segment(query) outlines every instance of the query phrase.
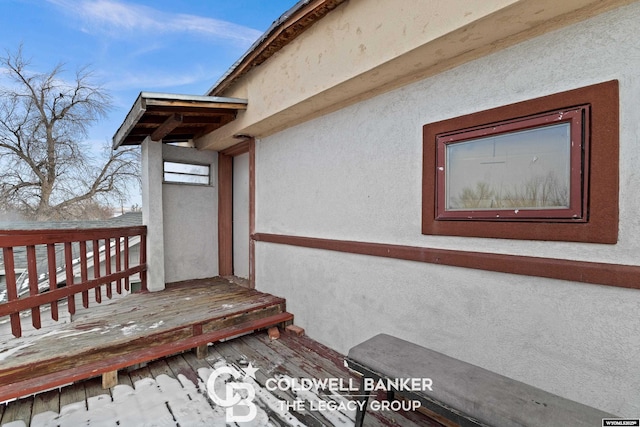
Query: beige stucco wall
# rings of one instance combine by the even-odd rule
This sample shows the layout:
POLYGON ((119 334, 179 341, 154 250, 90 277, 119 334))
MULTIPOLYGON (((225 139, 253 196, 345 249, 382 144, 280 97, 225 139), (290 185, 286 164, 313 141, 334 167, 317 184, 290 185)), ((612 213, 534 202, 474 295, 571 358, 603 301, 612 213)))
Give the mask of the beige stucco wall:
POLYGON ((253 69, 225 91, 223 95, 249 99, 248 110, 240 113, 236 121, 198 140, 197 147, 219 150, 238 142, 231 136, 238 134, 264 137, 288 127, 439 72, 556 28, 584 19, 630 0, 564 0, 490 0, 480 1, 456 0, 440 1, 406 0, 399 2, 383 0, 350 0, 329 14, 263 64, 253 69))
POLYGON ((162 189, 162 145, 154 142, 147 137, 141 146, 142 184, 142 205, 143 223, 147 228, 147 252, 146 256, 148 271, 147 275, 148 287, 149 291, 159 291, 165 289, 164 246, 164 235, 162 189))
MULTIPOLYGON (((636 30, 640 17, 640 1, 535 38, 276 133, 256 142, 256 232, 436 248, 556 258, 640 266, 640 239, 640 173, 640 124, 638 119, 640 92, 640 47, 636 30), (421 235, 422 128, 424 124, 614 79, 620 82, 620 238, 616 245, 434 236, 421 235)), ((640 290, 628 289, 333 252, 258 242, 256 246, 256 288, 287 298, 287 307, 310 336, 342 352, 379 332, 390 333, 560 395, 622 416, 637 417, 640 412, 640 317, 640 290)))
MULTIPOLYGON (((343 240, 353 240, 428 247, 639 265, 640 233, 637 166, 640 162, 638 112, 640 56, 637 40, 640 3, 617 9, 626 0, 426 1, 349 0, 269 60, 236 82, 224 95, 250 99, 248 109, 237 120, 197 141, 198 148, 220 149, 236 143, 233 134, 256 135, 256 231, 343 240), (621 118, 620 241, 615 245, 425 236, 420 233, 422 124, 612 79, 620 80, 621 118)), ((256 288, 287 298, 287 307, 310 336, 342 352, 378 332, 390 333, 558 394, 626 417, 639 415, 640 292, 634 290, 307 249, 258 242, 256 246, 256 288)), ((217 273, 216 189, 184 192, 175 185, 161 190, 162 214, 167 281, 186 279, 194 270, 203 276, 217 273)), ((156 146, 143 147, 143 155, 157 159, 156 146)), ((192 150, 199 160, 216 153, 192 150)))
MULTIPOLYGON (((193 279, 213 277, 218 274, 217 186, 215 177, 217 172, 217 153, 209 151, 202 152, 192 148, 179 147, 162 144, 162 158, 169 161, 200 164, 209 164, 212 176, 211 185, 190 185, 170 183, 162 184, 162 209, 165 282, 169 283, 193 279)), ((162 161, 155 164, 162 172, 162 161)))

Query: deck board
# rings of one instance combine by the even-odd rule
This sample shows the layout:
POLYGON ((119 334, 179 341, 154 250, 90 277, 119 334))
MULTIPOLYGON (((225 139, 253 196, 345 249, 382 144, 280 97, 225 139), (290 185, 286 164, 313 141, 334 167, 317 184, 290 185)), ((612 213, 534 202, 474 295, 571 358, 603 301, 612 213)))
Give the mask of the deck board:
POLYGON ((98 378, 92 378, 82 382, 85 384, 85 392, 86 396, 87 406, 90 409, 94 408, 96 405, 100 405, 104 400, 111 401, 112 397, 109 389, 102 389, 102 381, 98 378))
POLYGON ((7 404, 4 411, 2 419, 4 425, 5 421, 3 420, 29 420, 32 416, 33 402, 34 400, 32 396, 22 399, 18 401, 14 401, 7 404))
MULTIPOLYGON (((283 374, 294 377, 319 378, 329 375, 339 378, 358 380, 349 372, 337 364, 345 357, 315 342, 307 337, 297 337, 284 333, 279 340, 271 341, 265 332, 259 332, 211 345, 209 358, 198 360, 192 351, 187 351, 130 371, 123 370, 119 374, 121 384, 108 390, 99 391, 94 380, 85 381, 53 391, 48 392, 0 406, 0 426, 22 419, 28 425, 32 417, 37 416, 51 421, 51 425, 75 425, 71 423, 96 423, 96 416, 103 425, 139 425, 144 422, 153 425, 218 425, 206 422, 221 414, 219 409, 205 399, 204 382, 198 373, 198 369, 205 368, 211 371, 223 356, 227 363, 236 363, 250 362, 259 368, 256 374, 257 383, 264 387, 265 380, 283 374), (172 388, 179 388, 187 403, 161 397, 163 393, 170 393, 172 388), (142 393, 143 398, 133 395, 133 386, 142 393), (208 408, 204 412, 201 406, 194 406, 198 402, 208 408), (184 406, 188 403, 193 404, 186 412, 184 406), (60 403, 58 411, 55 395, 60 403), (74 397, 85 400, 72 401, 74 397), (52 404, 44 405, 45 400, 52 404), (178 380, 171 382, 167 378, 178 380)), ((409 427, 426 426, 441 427, 437 423, 419 414, 385 413, 367 415, 367 426, 404 426, 409 427)), ((320 427, 333 425, 327 417, 317 411, 290 412, 306 426, 320 427)), ((271 425, 285 425, 280 417, 267 409, 262 402, 256 403, 269 414, 271 425)), ((290 392, 274 393, 277 397, 292 402, 295 396, 290 392)), ((346 426, 353 425, 353 420, 347 419, 342 425, 346 426)))
POLYGON ((204 359, 200 359, 196 358, 193 352, 186 352, 171 359, 170 367, 171 367, 174 377, 177 378, 181 375, 185 377, 193 383, 198 385, 198 368, 209 368, 212 366, 204 359))
MULTIPOLYGON (((40 425, 141 425, 218 425, 225 412, 209 400, 205 389, 208 375, 220 361, 244 368, 250 362, 257 368, 256 383, 263 389, 267 379, 285 375, 295 378, 343 378, 359 385, 359 380, 343 366, 344 356, 304 336, 300 337, 283 332, 279 340, 271 340, 265 332, 248 333, 265 317, 272 320, 274 314, 285 310, 285 300, 233 284, 224 279, 214 278, 177 284, 157 293, 136 294, 105 300, 106 304, 82 308, 69 320, 52 326, 49 321, 44 331, 29 331, 23 338, 7 341, 0 333, 0 397, 7 381, 35 372, 41 379, 62 369, 81 370, 107 356, 120 360, 117 386, 103 391, 99 376, 72 384, 0 405, 0 426, 21 420, 27 425, 35 418, 40 425), (191 348, 201 344, 199 340, 219 335, 214 341, 234 337, 209 345, 206 359, 198 359, 191 348), (175 339, 193 346, 172 344, 175 339)), ((304 410, 279 413, 262 401, 256 401, 264 416, 275 426, 298 420, 304 426, 353 425, 352 414, 327 412, 312 407, 307 399, 304 410)), ((368 414, 367 426, 441 426, 421 415, 389 412, 368 414)), ((296 401, 296 393, 290 390, 268 391, 274 401, 296 401)), ((336 399, 320 392, 316 399, 336 399)))
POLYGON ((68 323, 60 323, 56 329, 49 326, 41 334, 30 333, 24 338, 0 341, 0 401, 81 379, 120 369, 127 366, 159 358, 229 336, 285 321, 284 299, 239 286, 220 277, 173 284, 161 292, 132 294, 107 303, 79 310, 68 323))
POLYGON ((123 385, 127 385, 131 387, 133 386, 129 373, 127 370, 121 370, 119 371, 118 372, 118 384, 123 385))
POLYGON ((129 295, 116 303, 95 305, 75 316, 70 324, 64 324, 47 334, 36 336, 25 342, 21 340, 6 340, 0 344, 0 354, 14 347, 16 343, 22 342, 26 347, 3 361, 3 369, 20 365, 26 362, 40 360, 47 351, 62 356, 72 353, 77 354, 77 349, 93 349, 108 345, 126 344, 132 340, 147 337, 152 332, 157 333, 187 329, 191 325, 208 322, 231 314, 245 311, 283 300, 232 284, 223 279, 215 278, 174 285, 161 292, 129 295), (68 347, 71 342, 74 348, 68 347))
MULTIPOLYGON (((284 350, 291 350, 286 346, 278 346, 282 343, 277 340, 270 342, 275 345, 264 344, 260 338, 270 341, 267 334, 253 337, 257 339, 251 341, 250 345, 241 339, 229 343, 230 349, 235 351, 238 360, 250 361, 258 366, 267 366, 267 371, 262 374, 259 370, 257 380, 263 386, 268 378, 272 377, 274 373, 285 374, 293 378, 307 378, 312 377, 321 378, 326 377, 325 372, 316 364, 316 370, 309 369, 308 361, 290 357, 284 350), (273 358, 277 360, 277 364, 272 363, 273 358)), ((296 412, 294 415, 299 421, 308 426, 324 426, 332 424, 321 412, 311 409, 307 404, 305 412, 296 412)), ((292 402, 297 398, 293 392, 277 390, 273 393, 280 399, 292 402)), ((276 413, 271 413, 271 418, 277 418, 276 413)))
POLYGON ((162 374, 168 375, 172 375, 173 373, 166 360, 167 359, 159 359, 149 363, 148 366, 153 376, 156 377, 162 374))
POLYGON ((68 405, 74 404, 77 402, 86 402, 85 382, 79 382, 63 388, 61 389, 60 398, 60 406, 61 410, 68 405))
POLYGON ((143 379, 152 377, 152 374, 148 366, 143 366, 143 367, 133 370, 129 372, 129 376, 133 387, 137 381, 143 380, 143 379))
POLYGON ((53 390, 41 393, 34 396, 34 401, 32 410, 33 414, 37 414, 49 411, 57 413, 60 411, 60 394, 58 390, 53 390))

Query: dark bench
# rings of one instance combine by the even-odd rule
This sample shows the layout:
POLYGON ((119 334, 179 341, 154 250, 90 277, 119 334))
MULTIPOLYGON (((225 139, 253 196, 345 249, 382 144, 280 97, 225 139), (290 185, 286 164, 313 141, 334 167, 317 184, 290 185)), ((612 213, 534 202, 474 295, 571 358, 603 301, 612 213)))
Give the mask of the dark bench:
POLYGON ((381 390, 389 392, 386 398, 393 400, 396 392, 434 413, 463 426, 555 426, 570 427, 587 426, 592 427, 602 425, 602 419, 615 416, 544 391, 537 388, 389 335, 380 334, 352 348, 345 359, 348 368, 363 376, 358 399, 362 403, 359 407, 356 417, 356 427, 362 426, 369 395, 381 390))

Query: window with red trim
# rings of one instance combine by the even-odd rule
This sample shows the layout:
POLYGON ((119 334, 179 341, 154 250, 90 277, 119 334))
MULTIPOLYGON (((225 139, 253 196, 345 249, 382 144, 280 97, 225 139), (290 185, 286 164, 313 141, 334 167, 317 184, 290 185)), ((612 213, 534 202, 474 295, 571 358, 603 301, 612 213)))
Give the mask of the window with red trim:
POLYGON ((617 243, 618 234, 619 126, 619 103, 618 82, 614 80, 423 125, 422 234, 536 240, 547 240, 604 243, 617 243))
POLYGON ((442 133, 436 136, 436 193, 436 220, 480 219, 485 220, 553 220, 585 221, 588 189, 588 129, 589 105, 535 115, 523 118, 494 123, 479 127, 442 133))

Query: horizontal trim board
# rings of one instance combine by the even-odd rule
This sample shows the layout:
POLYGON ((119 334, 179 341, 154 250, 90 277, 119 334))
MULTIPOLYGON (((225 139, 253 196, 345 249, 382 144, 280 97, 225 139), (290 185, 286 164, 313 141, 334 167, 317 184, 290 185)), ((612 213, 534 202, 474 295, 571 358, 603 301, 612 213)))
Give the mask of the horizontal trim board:
POLYGON ((125 237, 146 236, 147 232, 146 226, 134 226, 130 227, 102 228, 66 229, 22 229, 0 230, 0 248, 50 244, 70 242, 75 242, 108 239, 116 239, 120 237, 125 237))
POLYGON ((514 255, 429 248, 388 244, 315 238, 263 233, 256 233, 251 237, 255 241, 365 255, 468 268, 489 271, 555 279, 635 289, 640 289, 640 266, 627 265, 514 255))

